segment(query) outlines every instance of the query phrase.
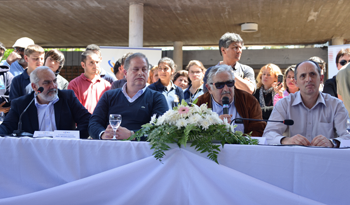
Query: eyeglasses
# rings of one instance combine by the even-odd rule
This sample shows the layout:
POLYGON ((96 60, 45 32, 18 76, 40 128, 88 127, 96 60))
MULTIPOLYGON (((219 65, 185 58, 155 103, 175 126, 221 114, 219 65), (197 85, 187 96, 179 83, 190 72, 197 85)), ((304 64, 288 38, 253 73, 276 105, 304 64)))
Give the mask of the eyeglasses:
POLYGON ((214 84, 217 89, 221 89, 224 88, 225 84, 226 85, 229 87, 233 87, 235 82, 234 80, 232 80, 224 82, 210 83, 211 85, 214 84))
POLYGON ((343 66, 350 62, 350 59, 349 61, 343 60, 342 60, 338 63, 341 64, 343 66))

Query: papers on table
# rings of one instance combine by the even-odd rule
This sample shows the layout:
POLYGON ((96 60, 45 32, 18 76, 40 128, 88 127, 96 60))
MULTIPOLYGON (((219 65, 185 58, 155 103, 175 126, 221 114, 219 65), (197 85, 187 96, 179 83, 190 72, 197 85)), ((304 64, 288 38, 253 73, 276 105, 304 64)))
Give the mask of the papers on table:
POLYGON ((56 130, 54 131, 35 131, 33 137, 36 138, 41 138, 45 137, 52 138, 58 138, 63 139, 61 138, 70 139, 80 139, 80 135, 79 131, 73 130, 56 130))

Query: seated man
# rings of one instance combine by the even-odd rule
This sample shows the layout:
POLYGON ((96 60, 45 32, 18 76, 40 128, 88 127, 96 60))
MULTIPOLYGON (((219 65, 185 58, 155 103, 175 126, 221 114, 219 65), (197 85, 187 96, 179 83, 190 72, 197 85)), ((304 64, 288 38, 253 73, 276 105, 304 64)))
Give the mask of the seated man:
POLYGON ((35 103, 31 104, 22 117, 22 130, 29 133, 34 133, 34 131, 73 130, 77 128, 80 132, 80 138, 88 138, 88 125, 90 114, 81 104, 75 96, 73 91, 69 90, 57 90, 57 79, 54 73, 49 67, 43 66, 35 69, 30 76, 31 84, 34 92, 18 98, 12 101, 11 108, 3 123, 0 126, 0 135, 7 135, 12 134, 14 130, 17 130, 18 126, 19 117, 24 110, 31 101, 33 99, 34 93, 38 91, 39 87, 43 87, 44 89, 42 93, 37 95, 35 99, 35 103))
MULTIPOLYGON (((259 104, 255 97, 249 93, 238 89, 234 86, 235 80, 235 76, 230 66, 224 64, 220 65, 216 65, 209 71, 206 86, 209 92, 206 93, 199 97, 198 98, 197 105, 199 106, 204 103, 207 103, 209 108, 210 108, 219 115, 221 119, 227 118, 229 123, 236 118, 245 118, 262 119, 262 112, 259 104), (222 98, 225 96, 229 98, 229 114, 223 114, 223 109, 222 98)), ((236 130, 241 131, 244 133, 248 134, 252 131, 252 136, 262 136, 264 129, 267 123, 263 121, 252 121, 246 120, 241 124, 237 124, 236 130)))
POLYGON ((294 125, 288 126, 281 123, 269 122, 268 123, 263 136, 267 138, 267 143, 272 144, 294 144, 308 146, 335 147, 339 147, 341 139, 350 139, 350 135, 346 129, 346 123, 348 114, 341 100, 338 99, 326 94, 319 92, 319 86, 323 79, 321 75, 321 69, 318 64, 312 61, 305 61, 298 64, 295 69, 295 80, 297 85, 301 90, 280 100, 275 106, 270 116, 269 120, 275 120, 294 119, 294 125))
POLYGON ((142 125, 150 122, 151 118, 154 114, 161 115, 168 110, 168 106, 165 97, 160 93, 152 90, 146 87, 146 83, 148 78, 149 65, 147 57, 140 53, 136 53, 127 57, 124 66, 127 81, 121 89, 115 89, 106 91, 99 101, 91 118, 89 124, 89 132, 92 137, 96 139, 113 139, 113 130, 109 124, 109 114, 120 114, 122 117, 121 125, 118 129, 116 135, 117 139, 127 139, 136 131, 140 129, 142 125))
MULTIPOLYGON (((5 105, 5 103, 9 102, 9 96, 10 88, 13 77, 12 73, 9 71, 10 69, 8 66, 4 65, 0 65, 0 112, 2 112, 7 113, 10 109, 9 105, 5 105)), ((0 62, 2 58, 6 49, 4 45, 0 41, 0 62)))

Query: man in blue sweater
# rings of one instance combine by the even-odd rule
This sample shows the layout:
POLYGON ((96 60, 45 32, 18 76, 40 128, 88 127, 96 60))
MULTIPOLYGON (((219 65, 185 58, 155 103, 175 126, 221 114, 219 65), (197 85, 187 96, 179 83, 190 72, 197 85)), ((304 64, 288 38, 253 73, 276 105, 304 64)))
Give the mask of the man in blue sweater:
POLYGON ((121 88, 110 90, 105 92, 99 101, 94 111, 89 123, 89 134, 95 139, 112 139, 114 134, 113 130, 109 124, 109 114, 120 114, 122 117, 122 122, 116 133, 116 139, 127 139, 136 131, 140 129, 142 125, 150 122, 151 117, 155 114, 159 116, 165 113, 168 109, 167 101, 164 96, 160 93, 147 88, 146 84, 148 77, 149 65, 147 57, 140 53, 134 53, 127 58, 124 65, 124 69, 126 70, 126 75, 127 83, 121 88))

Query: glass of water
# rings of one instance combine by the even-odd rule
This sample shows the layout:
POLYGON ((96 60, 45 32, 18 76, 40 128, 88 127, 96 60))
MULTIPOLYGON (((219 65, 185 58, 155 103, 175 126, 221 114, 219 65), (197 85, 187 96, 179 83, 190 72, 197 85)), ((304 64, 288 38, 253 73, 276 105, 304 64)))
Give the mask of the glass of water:
POLYGON ((122 116, 119 114, 110 114, 109 117, 109 123, 112 128, 114 132, 113 134, 113 138, 111 139, 116 139, 116 132, 121 123, 122 119, 122 116))
POLYGON ((2 124, 5 118, 5 113, 4 112, 0 112, 0 124, 2 124))

